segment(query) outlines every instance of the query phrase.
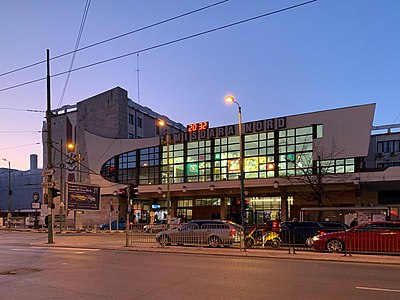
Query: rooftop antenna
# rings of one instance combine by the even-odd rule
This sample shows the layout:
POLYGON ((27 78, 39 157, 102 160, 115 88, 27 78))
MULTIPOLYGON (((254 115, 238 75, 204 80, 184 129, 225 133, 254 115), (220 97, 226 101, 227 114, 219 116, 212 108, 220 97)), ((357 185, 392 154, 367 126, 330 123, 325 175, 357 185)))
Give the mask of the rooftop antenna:
POLYGON ((139 64, 139 53, 137 53, 137 67, 135 71, 137 72, 137 98, 139 105, 140 103, 140 80, 139 71, 140 73, 139 64))

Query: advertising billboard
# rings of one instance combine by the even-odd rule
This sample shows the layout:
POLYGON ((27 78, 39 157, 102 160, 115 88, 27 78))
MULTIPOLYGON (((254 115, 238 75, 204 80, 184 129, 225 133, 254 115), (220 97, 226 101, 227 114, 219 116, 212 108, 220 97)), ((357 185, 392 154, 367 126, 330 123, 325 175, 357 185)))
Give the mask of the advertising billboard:
POLYGON ((100 187, 96 185, 83 184, 74 182, 67 182, 67 209, 74 210, 100 210, 100 187))

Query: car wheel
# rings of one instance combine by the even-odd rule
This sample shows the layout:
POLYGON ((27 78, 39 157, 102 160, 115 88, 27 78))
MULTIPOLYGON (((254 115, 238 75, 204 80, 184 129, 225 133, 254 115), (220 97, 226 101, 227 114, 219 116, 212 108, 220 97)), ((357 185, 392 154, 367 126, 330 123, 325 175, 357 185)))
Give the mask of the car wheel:
POLYGON ((217 236, 210 236, 208 240, 209 246, 213 248, 214 248, 218 247, 221 243, 221 241, 219 237, 217 236))
POLYGON ((250 248, 252 247, 254 243, 253 239, 249 238, 248 237, 245 241, 245 244, 246 248, 250 248))
POLYGON ((280 238, 275 238, 271 241, 272 243, 272 247, 275 248, 279 248, 281 246, 281 242, 280 238))
POLYGON ((170 241, 169 236, 165 235, 161 235, 158 240, 158 241, 161 246, 165 246, 170 245, 170 241))
POLYGON ((343 242, 337 239, 333 239, 329 241, 328 240, 326 247, 326 249, 330 252, 341 252, 343 251, 345 247, 343 242))

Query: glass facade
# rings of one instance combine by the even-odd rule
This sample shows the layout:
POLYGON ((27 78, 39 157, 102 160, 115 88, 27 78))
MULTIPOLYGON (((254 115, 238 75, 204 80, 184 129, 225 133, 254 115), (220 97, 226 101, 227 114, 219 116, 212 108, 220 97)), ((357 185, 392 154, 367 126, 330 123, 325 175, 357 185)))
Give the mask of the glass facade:
MULTIPOLYGON (((167 183, 168 166, 170 183, 201 182, 231 180, 237 180, 240 170, 240 137, 236 135, 206 140, 185 142, 146 148, 124 153, 112 158, 103 165, 101 175, 107 180, 124 184, 131 183, 142 185, 167 183)), ((318 167, 325 173, 350 173, 355 171, 355 158, 321 160, 313 161, 313 140, 323 137, 323 125, 314 125, 306 127, 248 134, 243 134, 243 166, 246 179, 270 178, 296 176, 315 173, 318 167)))

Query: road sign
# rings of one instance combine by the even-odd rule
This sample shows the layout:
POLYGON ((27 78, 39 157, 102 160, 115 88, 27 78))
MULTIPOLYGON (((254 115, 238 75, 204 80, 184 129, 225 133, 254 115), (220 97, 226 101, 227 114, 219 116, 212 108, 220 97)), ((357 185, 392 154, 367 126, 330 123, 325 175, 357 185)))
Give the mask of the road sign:
POLYGON ((54 182, 42 182, 42 187, 45 188, 53 188, 54 186, 54 182))
POLYGON ((32 202, 32 209, 41 209, 41 203, 39 202, 32 202))
POLYGON ((46 169, 48 170, 43 170, 42 172, 42 176, 50 176, 54 174, 55 172, 55 170, 53 169, 46 169))

